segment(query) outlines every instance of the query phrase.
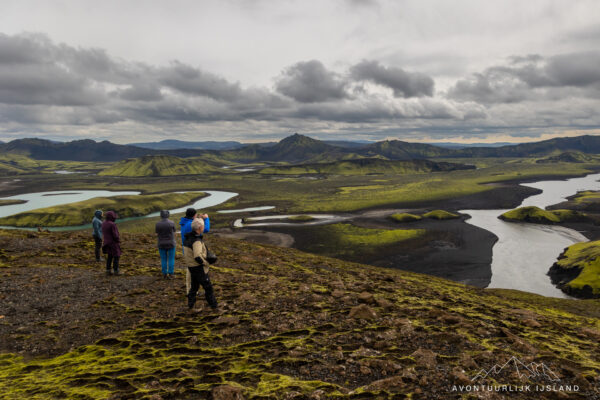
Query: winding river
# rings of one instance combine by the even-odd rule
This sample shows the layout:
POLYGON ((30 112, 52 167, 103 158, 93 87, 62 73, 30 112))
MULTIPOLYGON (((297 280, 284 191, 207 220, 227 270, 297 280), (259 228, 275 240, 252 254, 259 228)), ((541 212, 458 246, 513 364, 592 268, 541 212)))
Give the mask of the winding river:
MULTIPOLYGON (((553 226, 508 222, 498 219, 499 215, 509 210, 463 210, 459 212, 469 214, 472 218, 466 222, 494 233, 499 239, 493 248, 492 276, 489 288, 502 288, 515 289, 540 294, 546 296, 567 298, 565 294, 553 285, 546 274, 564 248, 576 242, 587 241, 585 237, 575 230, 553 226)), ((584 177, 558 181, 542 181, 522 185, 543 190, 541 194, 528 197, 519 206, 536 206, 541 208, 562 202, 567 197, 572 195, 581 190, 600 190, 600 174, 592 174, 584 177)))
MULTIPOLYGON (((471 216, 467 223, 477 226, 495 234, 499 239, 493 248, 492 273, 490 288, 502 288, 515 289, 552 297, 568 297, 551 283, 546 273, 565 247, 577 242, 586 241, 585 237, 575 230, 554 226, 506 222, 497 217, 507 211, 502 209, 484 210, 467 210, 459 211, 471 216)), ((0 217, 6 216, 38 208, 70 203, 102 196, 134 195, 140 192, 113 192, 101 190, 79 190, 75 191, 61 191, 26 194, 2 198, 8 200, 14 199, 27 200, 22 204, 0 206, 0 217)), ((542 181, 522 185, 540 189, 542 193, 526 198, 520 206, 537 206, 541 208, 561 202, 578 191, 585 190, 600 190, 600 174, 592 174, 587 176, 558 181, 542 181)), ((209 195, 187 206, 171 210, 172 213, 182 212, 188 207, 192 206, 199 209, 209 208, 223 203, 237 195, 237 193, 218 191, 204 191, 209 195)), ((252 226, 282 225, 287 223, 280 220, 286 216, 252 217, 252 226), (273 219, 280 221, 269 221, 273 219)), ((334 223, 349 217, 330 215, 313 215, 317 219, 308 224, 334 223)), ((233 210, 224 210, 229 213, 271 209, 271 205, 249 209, 233 210)), ((90 225, 53 228, 51 230, 72 230, 89 228, 90 225)), ((122 221, 159 216, 157 212, 144 216, 120 220, 122 221)), ((245 225, 239 219, 236 224, 239 228, 245 225)))

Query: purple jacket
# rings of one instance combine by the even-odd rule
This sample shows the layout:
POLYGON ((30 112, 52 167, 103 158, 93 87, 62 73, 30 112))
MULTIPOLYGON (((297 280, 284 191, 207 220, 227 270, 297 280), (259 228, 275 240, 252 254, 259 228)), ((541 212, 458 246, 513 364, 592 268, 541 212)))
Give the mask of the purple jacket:
POLYGON ((117 217, 114 211, 108 211, 105 215, 105 220, 102 224, 102 231, 104 243, 103 244, 103 252, 114 257, 118 257, 122 254, 120 246, 120 238, 118 229, 115 221, 117 217))

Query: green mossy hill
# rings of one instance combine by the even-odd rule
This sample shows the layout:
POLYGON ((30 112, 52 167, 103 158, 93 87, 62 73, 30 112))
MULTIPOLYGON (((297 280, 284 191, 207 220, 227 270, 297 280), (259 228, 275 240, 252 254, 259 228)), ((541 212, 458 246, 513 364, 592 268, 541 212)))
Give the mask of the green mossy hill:
POLYGON ((563 202, 549 207, 551 209, 565 209, 581 211, 593 213, 600 213, 600 191, 581 191, 576 194, 567 198, 568 201, 563 202))
POLYGON ((192 175, 212 173, 219 171, 219 168, 199 159, 184 159, 179 157, 158 155, 159 156, 145 156, 138 158, 124 160, 116 163, 112 166, 100 172, 99 175, 114 176, 137 177, 142 177, 146 176, 150 177, 182 175, 192 175))
POLYGON ((421 216, 408 213, 397 213, 389 216, 389 218, 397 222, 409 222, 421 220, 422 218, 421 216))
MULTIPOLYGON (((579 385, 579 392, 565 393, 566 398, 590 399, 599 397, 600 373, 600 301, 547 298, 518 291, 479 289, 426 275, 362 265, 281 248, 206 236, 209 247, 219 255, 219 262, 210 271, 221 311, 213 313, 200 298, 193 313, 186 310, 182 270, 177 269, 175 281, 162 279, 154 234, 123 235, 122 277, 107 277, 93 259, 93 246, 88 233, 30 233, 5 230, 0 233, 0 260, 11 265, 1 269, 2 321, 0 325, 0 398, 5 399, 244 399, 454 399, 467 398, 451 391, 452 385, 469 385, 477 374, 514 357, 526 363, 543 363, 561 379, 560 385, 579 385)), ((477 384, 541 385, 554 384, 543 377, 520 378, 513 369, 481 380, 477 384)), ((535 392, 535 399, 556 399, 556 391, 535 392)), ((531 393, 510 392, 510 399, 531 399, 531 393)), ((503 397, 492 392, 489 399, 503 397)))
POLYGON ((359 159, 345 160, 326 163, 304 164, 289 166, 268 167, 260 170, 259 173, 264 174, 275 174, 292 175, 315 174, 356 175, 379 174, 407 174, 473 169, 475 166, 444 162, 435 162, 427 160, 407 160, 395 161, 378 158, 357 158, 359 159))
POLYGON ((578 297, 587 298, 600 298, 600 241, 577 243, 568 247, 559 257, 558 261, 551 268, 549 274, 551 276, 553 283, 557 284, 565 293, 578 297))
POLYGON ((441 220, 453 219, 460 218, 460 215, 443 210, 434 210, 429 212, 422 215, 425 219, 426 218, 441 220))
POLYGON ((286 218, 287 221, 294 222, 308 222, 316 220, 315 218, 309 215, 296 215, 298 216, 293 216, 286 218))
POLYGON ((537 160, 536 163, 557 163, 561 162, 570 163, 591 163, 599 161, 597 157, 580 152, 563 152, 563 153, 545 158, 537 160))
POLYGON ((125 218, 143 216, 160 210, 177 208, 185 206, 205 196, 203 192, 187 192, 185 193, 170 193, 147 195, 138 195, 107 197, 99 197, 84 201, 72 203, 54 207, 48 207, 21 213, 11 216, 0 218, 0 225, 23 227, 35 227, 40 226, 49 227, 76 226, 90 223, 96 209, 117 211, 119 218, 125 218))
POLYGON ((549 211, 533 206, 529 206, 527 207, 521 207, 507 212, 499 216, 500 219, 511 222, 526 222, 544 224, 554 224, 568 222, 581 222, 587 220, 586 214, 571 210, 553 210, 549 211))

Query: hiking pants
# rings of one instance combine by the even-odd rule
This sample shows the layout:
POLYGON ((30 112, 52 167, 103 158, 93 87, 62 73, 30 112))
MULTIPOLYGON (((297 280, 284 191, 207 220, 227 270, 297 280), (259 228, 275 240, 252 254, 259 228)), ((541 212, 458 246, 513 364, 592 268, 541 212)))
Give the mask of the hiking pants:
POLYGON ((169 249, 163 248, 159 248, 159 252, 161 260, 162 273, 163 275, 168 274, 174 274, 175 253, 176 249, 174 247, 169 249))
POLYGON ((205 297, 210 307, 215 308, 217 307, 217 302, 214 293, 213 287, 207 272, 206 274, 203 266, 195 266, 193 267, 188 267, 188 271, 190 272, 191 282, 191 286, 190 290, 188 294, 188 304, 189 308, 193 308, 196 300, 196 295, 201 284, 205 292, 205 297))
POLYGON ((119 261, 120 257, 115 257, 109 254, 108 253, 106 260, 106 269, 108 273, 111 269, 111 264, 112 262, 112 267, 115 273, 119 272, 119 261))
POLYGON ((102 246, 102 238, 96 237, 98 236, 93 236, 95 243, 95 255, 96 261, 100 261, 101 250, 102 246))

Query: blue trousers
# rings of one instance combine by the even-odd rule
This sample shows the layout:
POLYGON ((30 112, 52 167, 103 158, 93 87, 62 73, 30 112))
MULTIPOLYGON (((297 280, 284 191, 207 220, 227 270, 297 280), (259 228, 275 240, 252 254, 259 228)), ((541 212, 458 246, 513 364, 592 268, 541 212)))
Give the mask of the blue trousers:
POLYGON ((159 248, 159 252, 161 260, 162 274, 174 274, 175 252, 175 247, 168 249, 159 248))

